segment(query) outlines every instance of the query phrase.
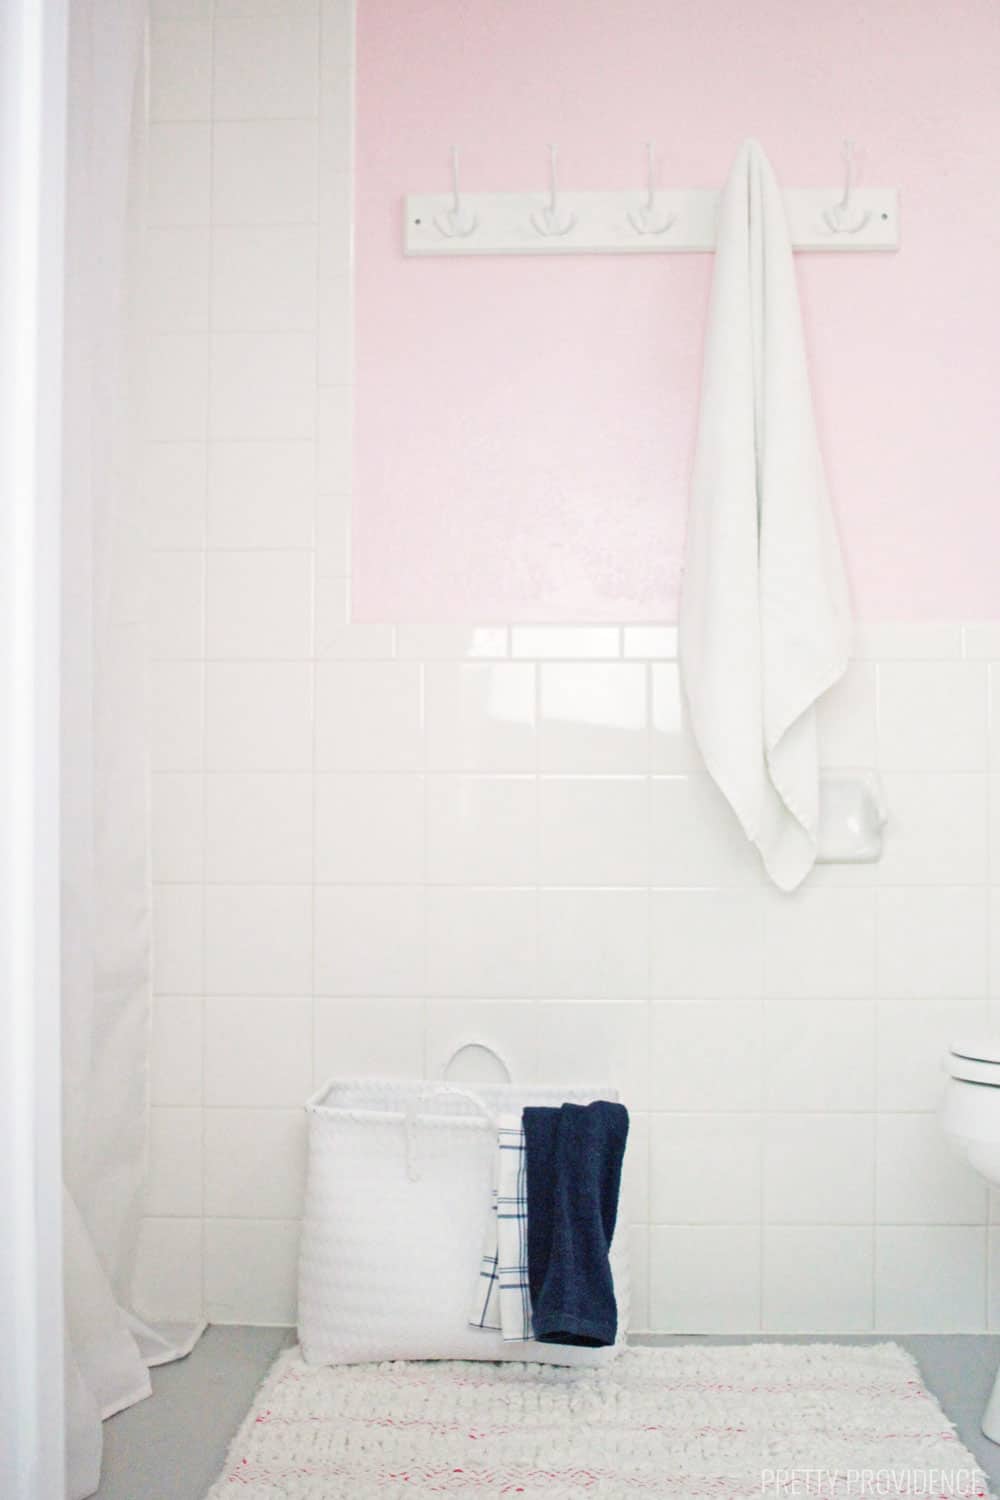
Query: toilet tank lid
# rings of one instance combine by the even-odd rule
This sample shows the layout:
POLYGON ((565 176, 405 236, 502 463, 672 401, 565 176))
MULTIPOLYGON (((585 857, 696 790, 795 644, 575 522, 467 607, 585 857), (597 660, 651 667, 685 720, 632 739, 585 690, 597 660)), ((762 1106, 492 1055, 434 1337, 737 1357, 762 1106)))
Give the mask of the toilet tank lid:
POLYGON ((970 1060, 991 1063, 1000 1064, 1000 1036, 986 1039, 964 1039, 951 1045, 950 1051, 953 1056, 970 1060))

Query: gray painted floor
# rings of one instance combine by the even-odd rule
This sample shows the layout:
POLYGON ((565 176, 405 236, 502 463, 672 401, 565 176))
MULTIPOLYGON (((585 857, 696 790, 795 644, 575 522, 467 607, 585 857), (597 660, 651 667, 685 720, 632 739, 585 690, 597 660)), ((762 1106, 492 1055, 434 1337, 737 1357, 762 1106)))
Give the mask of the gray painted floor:
MULTIPOLYGON (((221 1469, 228 1446, 248 1408, 256 1388, 279 1350, 295 1341, 291 1330, 243 1327, 211 1327, 187 1360, 152 1371, 154 1396, 105 1423, 104 1477, 96 1500, 201 1500, 221 1469)), ((1000 1448, 983 1437, 978 1424, 1000 1360, 1000 1336, 928 1335, 897 1338, 918 1360, 926 1382, 989 1477, 994 1493, 1000 1495, 1000 1448)), ((762 1335, 744 1337, 711 1337, 703 1341, 716 1344, 762 1342, 762 1335)), ((655 1345, 702 1342, 688 1337, 636 1339, 655 1345)), ((883 1340, 847 1335, 822 1341, 854 1344, 883 1340)), ((777 1342, 814 1342, 813 1338, 784 1338, 777 1342)))

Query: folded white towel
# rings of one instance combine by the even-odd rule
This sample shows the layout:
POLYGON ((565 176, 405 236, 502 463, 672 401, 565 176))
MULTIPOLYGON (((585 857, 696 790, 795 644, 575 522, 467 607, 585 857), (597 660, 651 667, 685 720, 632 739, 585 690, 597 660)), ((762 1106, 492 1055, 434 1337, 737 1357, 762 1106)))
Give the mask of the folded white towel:
POLYGON ((815 861, 819 810, 819 783, 815 703, 847 667, 850 636, 848 593, 816 434, 791 248, 779 186, 758 142, 743 143, 721 197, 713 282, 706 338, 699 429, 690 503, 679 633, 680 667, 694 735, 709 772, 725 795, 776 885, 790 891, 804 879, 815 861))

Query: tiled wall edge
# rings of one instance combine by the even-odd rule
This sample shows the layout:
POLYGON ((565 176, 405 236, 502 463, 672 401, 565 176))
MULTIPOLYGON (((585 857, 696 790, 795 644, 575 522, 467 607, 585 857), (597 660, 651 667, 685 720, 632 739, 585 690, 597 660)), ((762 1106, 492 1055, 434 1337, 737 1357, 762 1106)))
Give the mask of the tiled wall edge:
MULTIPOLYGON (((403 660, 487 660, 510 659, 522 661, 677 660, 679 628, 671 624, 605 625, 581 624, 403 624, 376 626, 350 623, 344 628, 337 656, 373 660, 372 633, 376 629, 384 646, 374 655, 403 660), (356 638, 357 653, 351 649, 356 638)), ((1000 620, 965 623, 919 622, 863 624, 856 627, 853 656, 857 661, 1000 661, 1000 620)))

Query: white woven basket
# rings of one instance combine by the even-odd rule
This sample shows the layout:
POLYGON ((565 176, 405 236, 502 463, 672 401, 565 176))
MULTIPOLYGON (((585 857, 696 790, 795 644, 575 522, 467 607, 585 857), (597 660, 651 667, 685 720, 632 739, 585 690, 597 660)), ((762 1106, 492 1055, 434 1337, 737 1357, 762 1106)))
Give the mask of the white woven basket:
MULTIPOLYGON (((481 1256, 496 1146, 495 1115, 531 1106, 618 1098, 616 1089, 523 1088, 514 1085, 456 1086, 444 1083, 362 1079, 331 1081, 308 1102, 309 1166, 300 1260, 299 1335, 304 1358, 315 1365, 399 1359, 503 1359, 586 1366, 604 1363, 618 1351, 526 1342, 505 1343, 498 1332, 469 1326, 468 1317, 481 1256)), ((630 1317, 625 1215, 620 1214, 610 1256, 618 1309, 618 1345, 623 1344, 630 1317)))

